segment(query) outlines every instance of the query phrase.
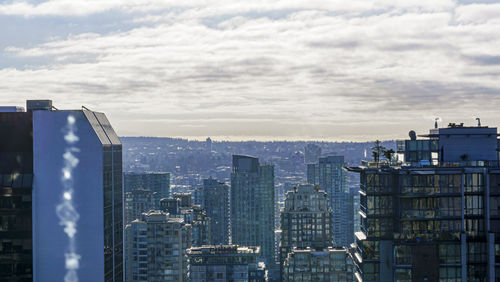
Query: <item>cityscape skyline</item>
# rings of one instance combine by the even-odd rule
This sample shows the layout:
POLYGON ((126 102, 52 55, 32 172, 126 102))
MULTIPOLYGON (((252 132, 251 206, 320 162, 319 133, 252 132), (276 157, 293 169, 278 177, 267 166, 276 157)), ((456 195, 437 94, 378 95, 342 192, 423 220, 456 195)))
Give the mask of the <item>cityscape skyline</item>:
POLYGON ((268 139, 385 140, 401 138, 407 130, 425 131, 438 115, 445 124, 462 120, 468 124, 479 116, 485 124, 500 124, 496 111, 500 104, 498 78, 500 72, 499 33, 500 4, 495 1, 360 1, 251 1, 190 1, 186 3, 153 0, 127 1, 37 0, 33 1, 5 1, 0 4, 0 37, 0 97, 4 105, 22 104, 24 100, 48 98, 65 108, 78 108, 82 105, 106 112, 120 136, 178 136, 200 139, 209 135, 215 140, 268 139))
POLYGON ((456 281, 496 281, 500 276, 499 260, 500 200, 500 142, 497 127, 489 127, 478 120, 475 127, 453 122, 442 128, 437 123, 425 135, 410 131, 408 138, 394 142, 352 143, 274 142, 214 142, 209 138, 203 142, 171 139, 139 138, 120 141, 104 113, 87 110, 61 110, 53 106, 51 100, 31 100, 26 102, 26 111, 20 107, 0 107, 0 132, 4 132, 0 148, 0 252, 3 258, 0 269, 0 277, 38 281, 62 278, 64 266, 66 282, 92 279, 98 281, 207 281, 353 281, 361 282, 456 281), (71 243, 63 251, 64 237, 71 243), (215 242, 213 235, 222 235, 215 242))

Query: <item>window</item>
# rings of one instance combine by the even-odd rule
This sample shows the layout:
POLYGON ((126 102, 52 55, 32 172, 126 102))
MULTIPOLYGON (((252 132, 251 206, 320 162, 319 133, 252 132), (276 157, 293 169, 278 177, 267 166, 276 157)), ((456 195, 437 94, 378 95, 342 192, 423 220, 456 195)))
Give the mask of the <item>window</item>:
POLYGON ((411 269, 396 269, 395 272, 395 281, 400 282, 411 282, 412 280, 412 274, 411 269))
POLYGON ((363 274, 363 280, 379 280, 379 263, 367 262, 362 264, 363 274))
POLYGON ((439 272, 439 274, 440 282, 458 282, 462 281, 461 276, 461 268, 459 267, 440 267, 439 272))
POLYGON ((460 248, 461 246, 457 244, 443 244, 439 245, 439 256, 440 264, 460 264, 461 262, 461 252, 460 248))
POLYGON ((411 265, 412 263, 412 257, 411 248, 410 246, 402 245, 394 246, 395 262, 398 265, 411 265))

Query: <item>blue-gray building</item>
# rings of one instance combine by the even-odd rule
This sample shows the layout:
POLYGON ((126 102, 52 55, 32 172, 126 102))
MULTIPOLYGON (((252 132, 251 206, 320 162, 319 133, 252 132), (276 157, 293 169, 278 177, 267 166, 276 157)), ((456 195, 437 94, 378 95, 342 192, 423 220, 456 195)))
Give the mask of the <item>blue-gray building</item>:
POLYGON ((334 247, 348 247, 352 242, 352 231, 353 215, 351 211, 353 209, 352 204, 353 199, 349 194, 347 183, 347 173, 343 168, 345 164, 343 156, 329 156, 320 158, 318 164, 307 164, 307 177, 308 183, 319 186, 320 189, 325 191, 328 195, 333 214, 332 218, 333 244, 334 247))
POLYGON ((274 166, 270 165, 261 165, 258 158, 239 155, 233 155, 233 165, 231 177, 231 199, 230 203, 231 219, 231 232, 232 244, 236 244, 246 246, 259 246, 261 249, 261 256, 265 259, 266 265, 271 265, 275 263, 274 252, 275 245, 274 238, 275 223, 274 206, 275 197, 274 182, 274 166))
POLYGON ((157 205, 159 205, 159 201, 164 198, 170 198, 170 181, 171 177, 170 173, 166 172, 127 172, 123 174, 124 184, 124 192, 131 192, 134 190, 149 190, 154 193, 155 203, 157 205))
POLYGON ((201 191, 202 195, 202 206, 206 211, 207 216, 210 217, 210 230, 211 234, 210 243, 212 245, 227 245, 229 242, 229 186, 213 178, 203 179, 203 186, 201 191))

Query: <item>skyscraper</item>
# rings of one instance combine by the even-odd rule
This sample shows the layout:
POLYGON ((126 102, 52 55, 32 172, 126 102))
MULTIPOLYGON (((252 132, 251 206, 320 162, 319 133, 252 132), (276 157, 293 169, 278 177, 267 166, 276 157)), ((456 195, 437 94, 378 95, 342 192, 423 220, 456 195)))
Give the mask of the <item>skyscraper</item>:
POLYGON ((213 178, 203 179, 202 197, 203 201, 202 205, 206 212, 208 217, 210 217, 210 227, 211 235, 210 244, 215 245, 227 245, 229 242, 229 189, 228 185, 213 178))
POLYGON ((158 209, 155 204, 154 193, 150 190, 136 189, 125 193, 125 225, 132 221, 141 217, 143 213, 152 210, 158 209))
POLYGON ((323 190, 328 194, 333 214, 332 222, 333 234, 333 246, 338 247, 347 247, 353 242, 349 242, 349 233, 348 222, 350 221, 347 216, 352 215, 349 206, 349 202, 351 198, 347 187, 347 173, 343 168, 345 164, 343 156, 327 156, 319 159, 319 162, 315 164, 308 164, 307 169, 307 175, 308 183, 315 185, 319 185, 320 189, 323 190))
POLYGON ((307 164, 312 164, 317 163, 321 155, 321 147, 315 144, 308 144, 305 146, 304 159, 304 163, 307 164))
POLYGON ((64 277, 71 278, 77 277, 83 281, 123 281, 122 224, 121 144, 104 114, 87 110, 54 110, 51 100, 27 101, 27 111, 1 108, 0 117, 0 172, 2 176, 0 199, 1 226, 0 249, 1 278, 10 281, 26 280, 47 281, 63 281, 64 277))
POLYGON ((129 172, 125 172, 124 175, 124 188, 125 192, 130 192, 137 189, 150 190, 155 193, 156 200, 158 205, 159 200, 163 198, 168 198, 170 195, 170 173, 166 172, 149 172, 141 173, 129 172))
POLYGON ((0 235, 0 276, 5 279, 15 281, 31 281, 33 277, 32 226, 32 190, 33 168, 33 156, 32 113, 16 107, 0 107, 0 235))
POLYGON ((288 255, 293 248, 302 249, 311 249, 321 251, 332 246, 333 241, 331 221, 332 223, 332 212, 326 192, 320 191, 312 185, 301 185, 293 191, 286 192, 285 206, 281 214, 281 225, 280 264, 283 265, 288 255))
POLYGON ((435 128, 418 140, 414 132, 410 133, 411 140, 398 141, 398 152, 401 162, 397 164, 388 162, 364 162, 363 166, 348 168, 353 171, 360 173, 361 217, 362 226, 361 231, 356 233, 358 252, 353 256, 357 258, 357 277, 365 281, 426 281, 498 281, 500 275, 498 250, 500 245, 500 182, 499 149, 496 128, 480 127, 467 127, 461 125, 451 124, 446 128, 435 128))
POLYGON ((210 245, 210 240, 212 231, 210 227, 210 217, 208 217, 205 210, 198 205, 193 205, 191 209, 192 217, 192 221, 188 222, 192 225, 192 246, 197 246, 210 245))
POLYGON ((70 276, 77 275, 81 281, 123 281, 123 234, 122 145, 104 114, 87 110, 52 110, 42 101, 28 101, 28 108, 33 114, 33 165, 34 177, 32 198, 33 202, 33 229, 34 281, 62 281, 65 274, 70 276))
POLYGON ((125 227, 127 240, 126 247, 126 258, 127 270, 126 277, 127 281, 187 281, 187 255, 186 250, 191 247, 191 226, 184 223, 182 218, 171 217, 166 213, 159 211, 151 211, 143 214, 141 219, 134 220, 125 227))
POLYGON ((267 265, 274 265, 274 198, 274 166, 270 165, 260 165, 258 158, 239 155, 233 155, 233 165, 231 177, 231 200, 230 204, 231 216, 231 235, 233 244, 248 246, 261 246, 261 256, 265 259, 267 265))

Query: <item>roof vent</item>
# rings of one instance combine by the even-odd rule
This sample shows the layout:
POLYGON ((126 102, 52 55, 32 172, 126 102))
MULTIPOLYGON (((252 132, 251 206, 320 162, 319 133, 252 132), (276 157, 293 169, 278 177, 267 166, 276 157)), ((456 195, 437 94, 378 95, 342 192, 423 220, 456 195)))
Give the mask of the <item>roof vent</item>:
POLYGON ((26 105, 27 103, 27 111, 41 110, 45 110, 48 111, 52 109, 52 100, 27 100, 26 105))

